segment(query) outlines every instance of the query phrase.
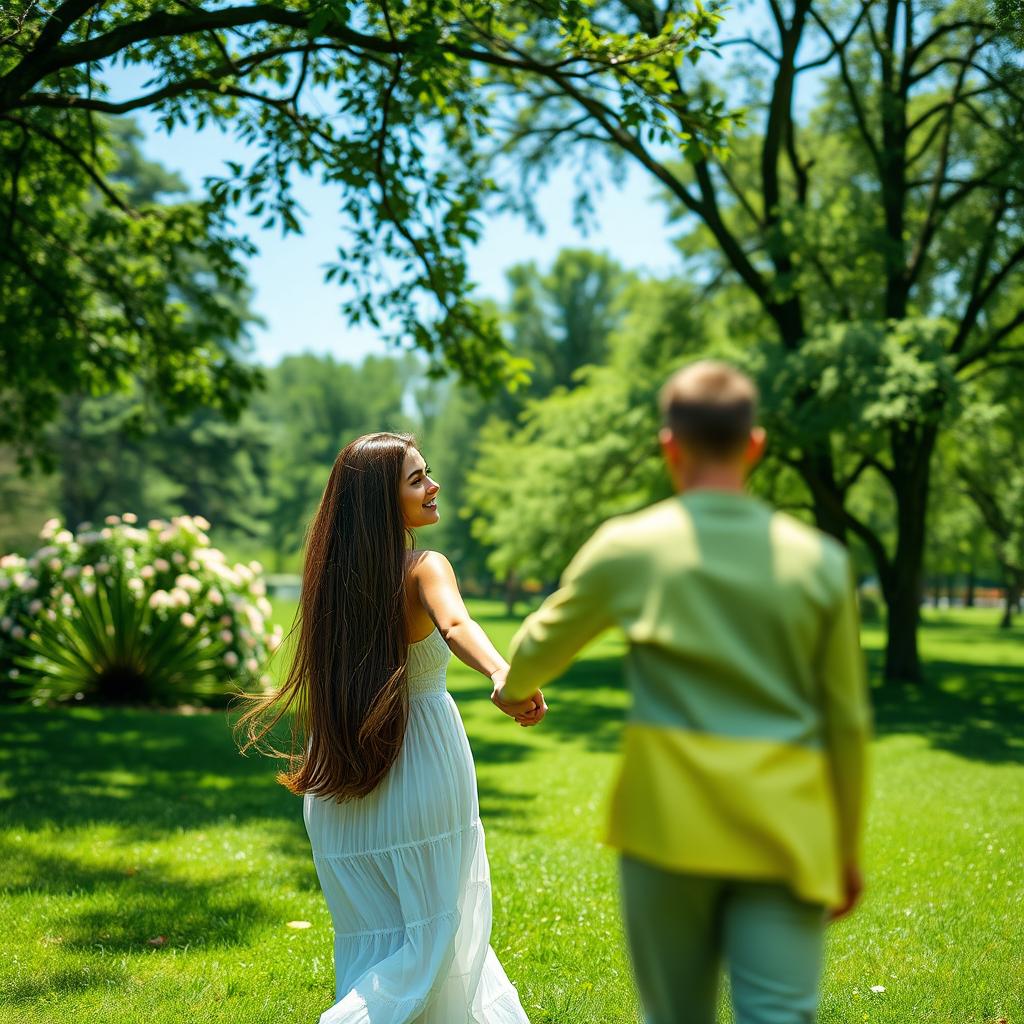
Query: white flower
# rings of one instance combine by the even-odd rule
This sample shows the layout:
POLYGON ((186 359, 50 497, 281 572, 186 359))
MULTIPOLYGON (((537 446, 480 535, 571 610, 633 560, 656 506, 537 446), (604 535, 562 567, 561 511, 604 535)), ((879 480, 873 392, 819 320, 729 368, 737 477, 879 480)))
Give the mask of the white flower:
POLYGON ((121 519, 126 523, 130 524, 134 524, 139 520, 136 514, 131 512, 127 512, 122 514, 121 519))
POLYGON ((886 990, 885 986, 879 985, 871 986, 870 991, 874 993, 884 993, 886 990))
POLYGON ((38 615, 43 608, 43 602, 39 599, 35 599, 28 604, 28 613, 33 616, 38 615))
POLYGON ((128 589, 136 596, 138 596, 144 591, 145 587, 143 580, 133 577, 128 580, 127 585, 128 589))
POLYGON ((251 657, 245 660, 245 667, 248 672, 254 674, 259 671, 259 662, 254 658, 251 657))
POLYGON ((81 588, 84 596, 89 597, 93 596, 96 591, 95 583, 88 581, 83 581, 81 588))
POLYGON ((121 521, 120 517, 116 515, 109 515, 105 517, 104 521, 107 525, 111 526, 118 525, 121 521))
POLYGON ((14 624, 12 618, 8 616, 4 616, 0 621, 0 631, 9 632, 14 624))
POLYGON ((247 632, 243 641, 246 646, 251 649, 255 649, 258 645, 259 642, 257 636, 247 632))
POLYGON ((198 572, 200 568, 200 564, 197 560, 193 559, 188 562, 188 567, 191 573, 198 572))
POLYGON ((82 521, 77 525, 76 532, 87 531, 91 529, 93 524, 89 521, 82 521))
POLYGON ((81 571, 80 567, 76 565, 69 565, 64 570, 62 575, 64 579, 73 579, 79 575, 81 571))
POLYGON ((165 521, 160 519, 152 519, 148 521, 147 525, 150 530, 159 531, 164 529, 167 525, 165 521))
POLYGON ((260 597, 256 602, 256 606, 262 615, 266 618, 270 617, 273 612, 272 606, 268 599, 264 597, 260 597))
POLYGON ((38 560, 44 560, 59 553, 59 549, 53 545, 46 545, 36 552, 34 557, 38 560))
POLYGON ((191 629, 196 625, 196 618, 191 612, 184 612, 181 616, 180 620, 182 625, 186 628, 191 629))
POLYGON ((60 600, 61 604, 64 608, 71 609, 74 605, 74 600, 70 594, 65 593, 61 596, 60 600))
POLYGON ((273 680, 270 674, 266 673, 260 676, 259 682, 265 689, 269 689, 273 685, 273 680))
POLYGON ((255 579, 254 574, 249 567, 241 563, 237 563, 234 567, 234 572, 241 582, 248 583, 255 579))
POLYGON ((25 564, 23 559, 19 556, 15 554, 9 554, 0 557, 0 568, 17 568, 25 564))
POLYGON ((68 544, 72 542, 74 538, 71 532, 65 529, 60 531, 55 535, 54 539, 57 544, 68 544))
POLYGON ((140 571, 140 576, 145 580, 152 579, 155 575, 156 569, 151 565, 145 565, 140 571))
POLYGON ((263 567, 261 563, 257 560, 252 560, 249 564, 249 569, 255 574, 259 574, 263 572, 263 567))
POLYGON ((175 551, 172 555, 172 560, 176 566, 181 566, 186 562, 186 558, 184 554, 180 551, 175 551))
POLYGON ((212 587, 209 591, 207 597, 211 604, 215 606, 222 605, 224 600, 221 591, 215 587, 212 587))
POLYGON ((53 609, 49 609, 45 612, 45 616, 49 621, 54 622, 57 620, 57 612, 53 609))
POLYGON ((205 517, 198 515, 192 518, 194 523, 200 530, 208 531, 211 527, 210 523, 205 517))
POLYGON ((270 651, 274 652, 280 647, 283 640, 283 632, 280 626, 275 626, 274 630, 267 639, 267 645, 270 651))
POLYGON ((55 573, 60 571, 62 564, 60 558, 51 558, 47 564, 49 569, 55 573))
POLYGON ((51 538, 60 526, 60 520, 57 518, 51 518, 45 522, 39 534, 40 538, 45 539, 51 538))
POLYGON ((14 580, 19 586, 21 590, 27 593, 35 591, 38 586, 38 580, 23 573, 15 575, 14 580))
POLYGON ((95 565, 95 570, 98 575, 105 575, 110 572, 111 567, 109 563, 101 560, 95 565))
POLYGON ((153 566, 157 571, 162 573, 170 570, 170 564, 166 559, 158 558, 154 560, 153 566))
POLYGON ((231 615, 222 615, 219 620, 220 625, 225 626, 231 626, 233 621, 231 615))
POLYGON ((171 603, 175 606, 182 607, 187 607, 190 603, 191 598, 187 591, 179 587, 174 587, 170 592, 171 603))
POLYGON ((95 573, 95 568, 91 565, 86 565, 81 567, 81 573, 82 577, 87 578, 91 578, 95 573))
POLYGON ((81 545, 90 545, 97 542, 101 539, 101 533, 87 531, 86 532, 80 533, 77 539, 81 545))
POLYGON ((20 672, 18 668, 13 668, 9 671, 8 675, 10 679, 16 679, 20 676, 20 672))
POLYGON ((0 591, 5 591, 11 586, 11 582, 8 578, 4 576, 0 576, 0 591))
POLYGON ((196 593, 202 590, 202 584, 198 578, 188 574, 182 574, 177 577, 175 583, 176 586, 194 593, 196 593))
POLYGON ((256 597, 263 597, 266 593, 266 583, 261 579, 256 579, 249 585, 249 592, 256 597))
POLYGON ((113 531, 108 527, 104 527, 100 532, 100 537, 105 540, 110 540, 113 536, 113 531))
POLYGON ((238 665, 239 661, 238 655, 234 651, 229 651, 224 654, 223 661, 230 668, 234 668, 238 665))
POLYGON ((160 589, 153 592, 150 597, 148 603, 151 608, 156 609, 168 606, 170 595, 164 590, 160 589))
POLYGON ((232 632, 228 629, 224 629, 219 634, 220 640, 226 645, 230 645, 234 639, 232 632))
POLYGON ((17 624, 16 624, 11 628, 10 633, 11 637, 17 640, 22 639, 25 635, 25 631, 23 627, 17 624))

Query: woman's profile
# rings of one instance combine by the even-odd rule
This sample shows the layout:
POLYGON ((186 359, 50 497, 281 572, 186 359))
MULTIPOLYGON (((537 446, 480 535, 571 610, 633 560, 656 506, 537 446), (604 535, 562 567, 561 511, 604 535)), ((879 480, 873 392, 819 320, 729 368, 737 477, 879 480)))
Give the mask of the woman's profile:
MULTIPOLYGON (((496 683, 502 682, 508 665, 464 606, 452 568, 442 554, 413 549, 411 530, 438 522, 437 490, 412 435, 375 432, 352 441, 338 455, 308 534, 293 663, 280 689, 253 702, 238 723, 243 749, 267 749, 268 732, 291 710, 292 748, 278 781, 304 797, 303 814, 316 869, 335 927, 336 1003, 320 1017, 321 1024, 522 1024, 528 1020, 516 992, 490 947, 491 891, 472 755, 458 710, 446 689, 446 666, 452 654, 496 683)), ((547 710, 539 693, 529 701, 500 708, 523 725, 535 725, 547 710)))

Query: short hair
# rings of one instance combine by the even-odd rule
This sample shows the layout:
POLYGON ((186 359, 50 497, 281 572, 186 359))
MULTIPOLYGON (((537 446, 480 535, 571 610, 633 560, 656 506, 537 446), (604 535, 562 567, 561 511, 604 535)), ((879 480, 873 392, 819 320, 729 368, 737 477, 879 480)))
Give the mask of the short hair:
POLYGON ((713 459, 726 459, 735 456, 743 449, 755 424, 757 412, 758 392, 755 384, 747 375, 724 362, 707 359, 690 364, 677 371, 665 384, 660 393, 659 405, 666 424, 674 436, 700 456, 713 459))

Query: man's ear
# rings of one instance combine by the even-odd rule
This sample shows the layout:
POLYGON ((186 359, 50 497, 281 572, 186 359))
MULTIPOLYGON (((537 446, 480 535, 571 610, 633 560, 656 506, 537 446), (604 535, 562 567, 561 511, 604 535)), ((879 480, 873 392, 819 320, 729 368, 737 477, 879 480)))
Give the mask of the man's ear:
POLYGON ((658 438, 662 453, 666 463, 670 466, 674 466, 678 465, 680 452, 678 442, 674 435, 669 427, 662 427, 659 431, 658 438))
POLYGON ((757 426, 752 429, 748 440, 744 458, 745 465, 748 469, 752 469, 762 458, 766 449, 767 437, 767 433, 763 427, 757 426))

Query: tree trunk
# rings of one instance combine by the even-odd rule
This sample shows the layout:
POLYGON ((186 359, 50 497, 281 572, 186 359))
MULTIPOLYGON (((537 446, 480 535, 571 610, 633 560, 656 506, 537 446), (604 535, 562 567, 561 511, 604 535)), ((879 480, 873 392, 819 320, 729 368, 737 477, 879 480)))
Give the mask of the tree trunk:
POLYGON ((519 589, 516 574, 514 570, 510 570, 506 577, 505 584, 505 591, 506 613, 507 617, 514 617, 516 601, 518 597, 519 589))
POLYGON ((1022 589, 1020 576, 1007 574, 1007 578, 1003 618, 1000 623, 1000 629, 1010 629, 1013 624, 1013 619, 1015 611, 1019 610, 1022 589))
POLYGON ((976 569, 973 560, 968 571, 965 596, 965 607, 970 608, 975 607, 976 573, 976 569))
POLYGON ((922 593, 928 496, 932 455, 937 435, 936 427, 925 427, 920 431, 894 435, 892 445, 894 468, 893 485, 897 508, 897 540, 895 554, 881 582, 888 609, 887 637, 884 676, 887 682, 921 683, 923 679, 918 648, 918 634, 922 593))

